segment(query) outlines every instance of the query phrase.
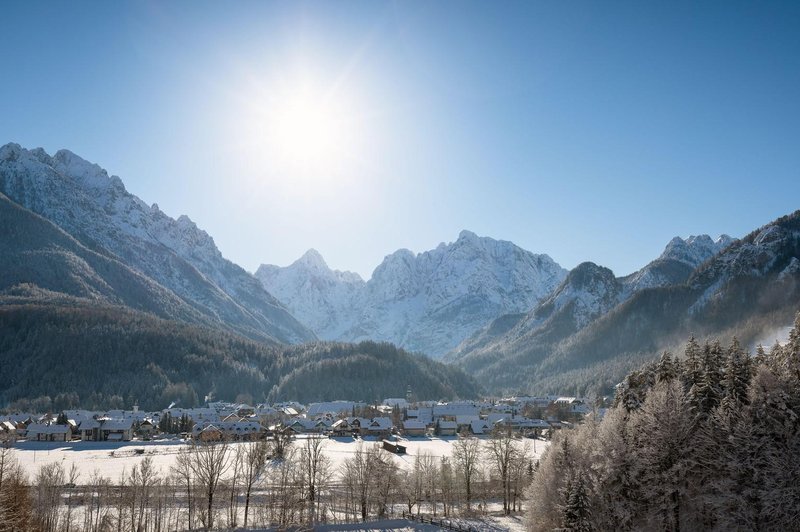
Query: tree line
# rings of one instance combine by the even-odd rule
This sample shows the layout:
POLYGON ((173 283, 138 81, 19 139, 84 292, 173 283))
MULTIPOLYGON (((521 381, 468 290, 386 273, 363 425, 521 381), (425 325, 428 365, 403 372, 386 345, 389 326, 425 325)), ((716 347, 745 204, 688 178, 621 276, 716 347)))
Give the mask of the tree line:
POLYGON ((487 509, 488 502, 502 500, 505 513, 522 510, 522 494, 531 479, 534 467, 529 444, 500 429, 485 441, 467 435, 454 441, 451 457, 440 457, 424 452, 414 456, 410 467, 404 468, 377 442, 361 442, 346 460, 336 467, 326 449, 328 438, 311 437, 294 440, 279 432, 274 439, 242 443, 198 442, 181 449, 169 470, 159 470, 149 455, 136 462, 117 479, 64 467, 59 461, 44 465, 34 472, 25 472, 16 463, 13 449, 0 449, 0 530, 26 530, 36 532, 124 530, 147 532, 188 529, 234 529, 238 527, 301 526, 322 523, 358 522, 410 513, 447 517, 468 516, 487 509))
POLYGON ((11 368, 0 383, 0 406, 17 411, 49 412, 75 408, 98 410, 130 407, 137 402, 145 410, 161 410, 172 402, 187 408, 200 404, 206 396, 232 401, 242 393, 260 402, 285 400, 318 401, 347 398, 368 402, 405 395, 408 384, 413 384, 415 394, 421 399, 442 399, 476 397, 479 392, 478 384, 460 370, 399 349, 389 344, 363 342, 359 344, 321 343, 298 346, 276 346, 259 343, 228 333, 166 320, 118 307, 91 305, 62 307, 57 305, 0 305, 0 367, 11 368))
POLYGON ((682 358, 665 353, 660 359, 631 374, 618 386, 615 405, 601 421, 589 420, 578 429, 557 434, 543 459, 530 489, 528 525, 531 530, 564 529, 585 532, 599 530, 796 530, 800 509, 800 385, 800 313, 786 343, 768 349, 758 346, 753 357, 746 353, 736 338, 725 348, 718 342, 701 344, 690 338, 682 358))

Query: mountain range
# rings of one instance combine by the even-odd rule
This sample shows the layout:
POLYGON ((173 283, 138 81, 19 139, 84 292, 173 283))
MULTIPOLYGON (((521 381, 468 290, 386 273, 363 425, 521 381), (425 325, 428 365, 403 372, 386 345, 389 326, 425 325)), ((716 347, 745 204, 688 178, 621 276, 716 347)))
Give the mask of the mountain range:
POLYGON ((556 390, 573 389, 599 391, 612 389, 626 373, 666 349, 677 350, 692 335, 708 339, 738 336, 743 345, 754 347, 756 341, 774 342, 779 330, 792 322, 800 302, 800 210, 758 229, 740 240, 723 237, 711 246, 705 237, 670 242, 662 256, 631 276, 616 279, 610 270, 587 262, 576 267, 551 297, 529 313, 499 318, 464 342, 445 358, 473 375, 490 390, 556 390))
MULTIPOLYGON (((92 268, 102 256, 105 264, 113 264, 126 279, 148 284, 158 294, 133 308, 144 306, 155 314, 199 324, 214 325, 256 340, 295 343, 314 340, 316 336, 300 323, 246 271, 223 257, 208 234, 197 227, 188 217, 170 218, 155 205, 149 206, 127 191, 119 178, 63 149, 51 157, 43 149, 26 150, 13 143, 0 147, 0 192, 17 205, 39 216, 61 230, 60 238, 71 237, 67 246, 58 241, 47 244, 47 238, 59 232, 43 223, 35 223, 27 215, 29 236, 41 242, 40 250, 20 250, 30 262, 3 263, 4 283, 0 289, 33 283, 48 290, 97 299, 105 302, 128 303, 130 299, 124 293, 129 283, 123 282, 111 292, 108 288, 99 289, 105 275, 92 268), (69 273, 58 271, 49 260, 56 256, 70 267, 69 273), (32 274, 49 268, 52 274, 46 279, 32 274), (90 250, 94 260, 84 260, 90 250)), ((10 262, 8 254, 2 261, 10 262)))
POLYGON ((263 264, 255 274, 269 292, 273 294, 301 321, 321 338, 342 341, 359 341, 367 339, 391 342, 406 349, 424 353, 435 358, 442 356, 492 319, 504 314, 525 311, 535 306, 561 283, 568 273, 548 256, 529 252, 509 242, 480 237, 469 231, 462 231, 455 242, 440 245, 435 249, 417 254, 403 248, 387 256, 366 283, 357 274, 331 270, 318 252, 312 249, 286 268, 263 264))
MULTIPOLYGON (((215 332, 277 349, 290 343, 304 346, 258 357, 293 357, 324 368, 340 348, 324 348, 325 342, 389 342, 407 351, 387 350, 369 343, 344 349, 364 365, 374 358, 355 356, 361 348, 385 357, 404 357, 404 373, 436 375, 455 394, 478 391, 473 376, 486 392, 608 391, 633 368, 665 349, 678 347, 691 334, 709 337, 739 333, 742 343, 771 338, 773 330, 790 324, 800 302, 800 213, 780 218, 738 241, 724 234, 716 239, 703 235, 671 239, 660 256, 630 276, 618 277, 608 268, 586 261, 568 272, 547 255, 529 252, 512 243, 462 231, 456 240, 418 254, 402 249, 386 256, 367 281, 355 273, 332 270, 313 248, 288 267, 262 265, 253 275, 222 256, 211 237, 185 216, 174 219, 129 193, 120 179, 64 149, 51 156, 41 149, 27 150, 13 143, 0 148, 0 307, 39 339, 74 329, 79 317, 96 311, 126 323, 147 323, 140 334, 105 337, 114 350, 131 354, 155 328, 153 319, 190 328, 165 327, 175 338, 203 338, 186 342, 233 367, 243 363, 207 345, 215 332), (24 320, 24 315, 47 316, 55 325, 43 328, 24 320), (429 364, 405 351, 423 353, 451 365, 429 364), (57 308, 47 315, 41 306, 57 308)), ((160 380, 163 386, 208 386, 208 381, 178 372, 160 380)), ((57 337, 38 343, 49 354, 38 364, 77 354, 69 345, 56 354, 57 337)), ((35 346, 24 352, 5 342, 5 362, 37 355, 35 346)), ((336 364, 351 373, 369 374, 374 382, 390 381, 358 366, 336 364)), ((318 372, 293 366, 292 375, 311 375, 300 388, 313 384, 318 372)), ((256 381, 278 385, 270 374, 256 381)), ((233 349, 247 359, 251 347, 233 349)), ((226 345, 241 345, 231 338, 226 345)))

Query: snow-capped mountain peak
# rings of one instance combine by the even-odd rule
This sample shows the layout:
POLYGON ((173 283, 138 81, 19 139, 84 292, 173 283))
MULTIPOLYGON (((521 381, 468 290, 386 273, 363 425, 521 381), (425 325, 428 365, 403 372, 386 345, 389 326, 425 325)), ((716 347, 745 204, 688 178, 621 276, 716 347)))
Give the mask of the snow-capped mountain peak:
POLYGON ((436 248, 417 254, 407 249, 400 249, 386 256, 366 284, 360 278, 347 280, 347 273, 331 271, 317 253, 306 255, 285 269, 263 265, 256 274, 266 288, 288 307, 298 318, 323 338, 350 341, 366 339, 391 341, 398 345, 435 356, 443 354, 487 322, 503 314, 528 311, 551 292, 566 277, 566 272, 547 255, 537 255, 524 250, 510 242, 480 236, 464 229, 455 242, 439 244, 436 248))
POLYGON ((458 241, 468 241, 475 242, 480 238, 473 232, 465 229, 459 232, 458 241))
POLYGON ((341 316, 351 311, 356 296, 365 283, 358 274, 346 271, 331 270, 319 252, 312 248, 287 267, 263 264, 256 271, 255 276, 269 292, 286 304, 292 313, 324 339, 334 339, 339 332, 341 316))
POLYGON ((659 259, 671 259, 686 263, 691 266, 695 267, 718 253, 735 240, 726 234, 720 235, 717 239, 713 239, 707 234, 693 235, 686 238, 674 237, 667 245, 659 259))
POLYGON ((325 271, 331 271, 321 254, 315 249, 311 248, 302 255, 296 262, 296 263, 305 267, 306 268, 322 272, 325 271))
POLYGON ((165 287, 215 322, 254 338, 272 338, 290 342, 313 339, 314 335, 297 322, 252 276, 222 256, 211 237, 185 215, 173 220, 155 205, 149 206, 136 196, 127 192, 119 178, 67 150, 61 150, 51 157, 42 149, 27 150, 14 143, 0 147, 0 191, 18 204, 46 218, 80 241, 102 248, 121 259, 126 265, 165 287))

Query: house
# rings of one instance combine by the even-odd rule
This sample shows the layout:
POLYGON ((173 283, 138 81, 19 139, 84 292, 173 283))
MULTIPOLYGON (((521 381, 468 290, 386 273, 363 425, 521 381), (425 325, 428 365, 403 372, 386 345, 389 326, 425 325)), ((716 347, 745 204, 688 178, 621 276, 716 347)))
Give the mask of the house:
POLYGON ((331 427, 332 435, 338 437, 344 437, 353 435, 353 430, 349 423, 347 419, 339 419, 333 423, 331 427))
POLYGON ((17 426, 13 422, 9 421, 2 421, 0 424, 0 442, 15 442, 18 436, 17 430, 17 426))
POLYGON ((393 424, 391 418, 385 417, 375 417, 364 427, 362 427, 362 434, 365 434, 373 436, 377 436, 388 435, 391 431, 393 424))
POLYGON ((409 405, 406 399, 402 398, 388 398, 383 400, 382 405, 392 408, 396 407, 400 409, 407 409, 409 405))
POLYGON ((151 438, 154 432, 156 427, 152 420, 145 418, 139 425, 138 429, 138 433, 145 438, 151 438))
POLYGON ((480 408, 476 403, 470 402, 452 402, 450 403, 444 403, 435 405, 432 410, 432 415, 433 419, 444 419, 450 421, 455 421, 458 416, 471 416, 475 418, 479 418, 480 412, 480 408))
POLYGON ((433 424, 433 407, 419 407, 419 408, 407 410, 406 415, 408 419, 412 419, 426 424, 433 424))
POLYGON ((416 437, 425 436, 427 431, 427 425, 422 422, 409 419, 403 422, 403 430, 405 435, 409 437, 416 437))
POLYGON ((72 430, 70 425, 46 424, 35 423, 28 426, 27 431, 27 437, 28 441, 54 441, 65 442, 72 439, 72 430))
POLYGON ((220 428, 228 439, 236 441, 254 441, 260 439, 265 432, 263 428, 259 423, 251 421, 241 421, 229 425, 225 424, 220 424, 220 428))
MULTIPOLYGON (((370 434, 369 427, 372 422, 372 420, 366 418, 349 416, 338 420, 331 425, 331 429, 334 436, 361 436, 370 434)), ((391 423, 388 424, 391 428, 391 423)))
POLYGON ((337 400, 338 401, 333 401, 318 403, 312 403, 308 408, 306 415, 309 417, 315 417, 326 414, 337 415, 342 413, 347 414, 353 412, 356 408, 360 409, 366 407, 366 403, 349 401, 337 400))
POLYGON ((439 420, 436 424, 435 429, 435 433, 440 436, 452 436, 456 435, 458 428, 458 423, 455 421, 451 421, 439 420))
POLYGON ((134 418, 120 419, 112 419, 105 417, 100 417, 83 421, 79 428, 82 441, 132 441, 134 418))
POLYGON ((488 421, 484 420, 475 420, 470 423, 469 429, 472 434, 477 435, 481 435, 490 433, 492 428, 488 421))
POLYGON ((243 417, 249 417, 255 415, 255 408, 249 405, 243 403, 235 406, 235 412, 238 416, 243 417))
POLYGON ((209 424, 202 427, 197 425, 193 428, 192 435, 194 440, 205 442, 213 442, 220 441, 224 438, 222 431, 213 424, 209 424))

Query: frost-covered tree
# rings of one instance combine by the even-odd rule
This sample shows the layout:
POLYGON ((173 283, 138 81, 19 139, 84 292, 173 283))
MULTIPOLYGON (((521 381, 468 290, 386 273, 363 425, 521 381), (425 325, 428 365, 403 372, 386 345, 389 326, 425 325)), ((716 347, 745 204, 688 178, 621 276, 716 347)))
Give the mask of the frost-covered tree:
POLYGON ((592 516, 586 483, 583 473, 579 471, 574 479, 571 479, 567 484, 565 491, 565 503, 562 510, 564 527, 570 531, 579 532, 590 532, 595 529, 592 525, 592 516))
POLYGON ((685 508, 688 442, 692 431, 692 415, 682 385, 676 381, 663 381, 656 384, 650 391, 641 409, 632 415, 631 423, 638 436, 635 449, 637 476, 641 485, 641 495, 646 504, 644 522, 653 529, 670 530, 679 530, 685 517, 682 513, 685 508))
POLYGON ((725 408, 734 408, 734 405, 739 405, 743 403, 747 400, 747 394, 751 376, 751 362, 749 357, 740 346, 738 339, 734 337, 733 341, 727 352, 724 375, 722 383, 723 398, 722 402, 725 408))
POLYGON ((463 489, 464 498, 466 505, 467 512, 471 511, 471 504, 474 495, 473 488, 477 476, 478 476, 481 463, 481 441, 473 436, 465 436, 460 438, 453 443, 452 457, 456 475, 463 489))

